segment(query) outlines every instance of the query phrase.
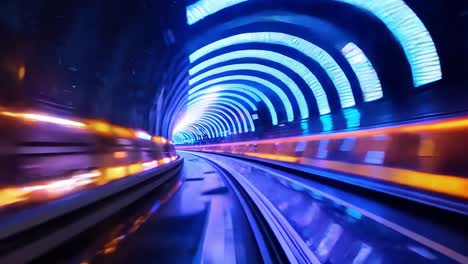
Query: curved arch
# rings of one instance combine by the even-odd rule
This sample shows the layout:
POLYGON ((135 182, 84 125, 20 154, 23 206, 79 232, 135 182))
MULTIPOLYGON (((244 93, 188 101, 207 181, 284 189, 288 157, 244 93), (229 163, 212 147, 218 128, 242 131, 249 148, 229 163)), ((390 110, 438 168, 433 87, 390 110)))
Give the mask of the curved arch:
MULTIPOLYGON (((300 62, 282 54, 276 52, 265 50, 240 50, 236 51, 230 52, 208 59, 193 67, 189 70, 189 74, 192 76, 204 69, 213 65, 224 62, 241 58, 255 58, 267 60, 280 64, 290 69, 298 74, 310 88, 317 102, 317 106, 320 114, 325 114, 330 113, 330 108, 327 96, 323 88, 318 80, 315 76, 305 65, 300 62)), ((297 103, 304 112, 301 112, 301 118, 304 119, 309 117, 308 108, 307 103, 301 90, 293 90, 289 87, 295 96, 297 103)))
MULTIPOLYGON (((264 79, 252 76, 244 75, 234 75, 230 76, 227 76, 214 79, 205 82, 198 85, 190 90, 189 91, 189 95, 194 93, 202 89, 215 85, 222 84, 223 82, 236 81, 240 80, 254 82, 266 87, 271 90, 279 97, 281 101, 283 101, 286 108, 286 113, 290 112, 288 116, 294 116, 291 102, 287 96, 280 87, 264 79)), ((301 112, 301 117, 308 116, 308 108, 305 110, 300 108, 301 112)))
POLYGON ((370 12, 384 23, 401 45, 411 68, 414 86, 417 87, 442 79, 442 74, 439 57, 435 45, 429 32, 423 23, 410 7, 404 1, 400 0, 373 1, 359 0, 337 0, 339 1, 350 4, 370 12))
POLYGON ((188 126, 184 128, 184 130, 190 132, 194 135, 195 139, 195 141, 203 140, 202 139, 202 137, 200 133, 198 132, 200 131, 194 130, 196 129, 190 126, 188 126))
MULTIPOLYGON (((439 56, 433 40, 429 32, 424 24, 413 10, 402 0, 381 0, 377 1, 361 0, 337 0, 364 10, 372 14, 382 22, 395 37, 401 46, 409 63, 413 77, 413 85, 417 87, 442 79, 442 74, 439 56)), ((243 2, 243 0, 231 0, 229 5, 225 5, 214 12, 216 12, 224 8, 243 2)), ((206 9, 198 11, 204 15, 198 14, 200 20, 214 10, 206 9)))
POLYGON ((262 100, 256 93, 250 90, 250 88, 254 88, 250 86, 249 85, 249 89, 236 88, 229 86, 222 85, 220 86, 213 86, 209 88, 202 90, 190 95, 187 100, 191 100, 193 98, 203 95, 212 94, 210 93, 226 92, 224 91, 231 92, 237 92, 245 95, 249 97, 254 101, 257 103, 261 102, 262 100))
POLYGON ((201 135, 201 139, 202 141, 205 137, 205 134, 208 138, 209 137, 208 132, 202 127, 197 124, 191 124, 187 127, 190 127, 194 129, 199 132, 200 137, 201 135))
MULTIPOLYGON (((278 125, 278 118, 276 110, 271 101, 265 94, 255 87, 242 84, 237 84, 223 84, 219 86, 212 86, 202 90, 196 92, 189 96, 189 101, 191 97, 201 93, 207 93, 216 92, 221 89, 224 91, 236 91, 246 93, 246 94, 258 96, 259 101, 263 101, 267 108, 270 114, 272 121, 272 125, 278 125)), ((286 106, 284 106, 284 102, 280 101, 285 109, 288 121, 294 121, 294 115, 292 111, 286 112, 286 106)))
POLYGON ((339 96, 341 105, 344 108, 354 106, 355 104, 354 96, 349 82, 344 72, 332 56, 321 48, 306 40, 296 36, 278 32, 249 32, 235 35, 216 41, 205 46, 192 53, 189 57, 191 63, 212 52, 232 45, 242 44, 256 42, 281 45, 295 49, 318 63, 325 71, 334 84, 339 96))
MULTIPOLYGON (((246 120, 247 119, 250 125, 250 131, 254 132, 255 131, 255 127, 250 113, 245 106, 234 100, 226 98, 216 98, 216 100, 214 101, 208 102, 207 104, 211 105, 215 105, 222 104, 227 105, 233 108, 238 114, 241 120, 244 127, 244 131, 245 133, 249 132, 249 131, 246 120)), ((189 108, 192 104, 200 102, 204 98, 198 98, 196 99, 191 101, 187 103, 187 107, 189 108)), ((239 131, 242 132, 241 128, 239 131)), ((202 102, 204 103, 206 104, 206 102, 202 102)))
POLYGON ((214 133, 210 126, 206 127, 208 126, 206 126, 202 123, 198 121, 192 125, 199 126, 204 129, 207 133, 209 139, 210 139, 214 137, 214 133))
POLYGON ((227 122, 222 116, 215 112, 210 112, 212 113, 206 113, 199 119, 205 119, 209 120, 218 125, 220 134, 220 136, 226 136, 229 130, 229 126, 227 122))
MULTIPOLYGON (((221 113, 226 116, 226 117, 231 123, 232 132, 233 134, 237 134, 237 132, 236 123, 239 130, 242 131, 241 123, 240 122, 237 116, 232 110, 227 107, 226 106, 217 104, 218 105, 211 105, 223 110, 219 110, 218 112, 221 113), (235 123, 231 116, 233 116, 236 121, 235 123)), ((202 108, 207 109, 206 105, 203 105, 199 102, 195 103, 197 104, 190 106, 192 107, 187 107, 187 111, 189 111, 189 110, 199 106, 204 107, 202 108)), ((230 133, 231 131, 229 130, 228 132, 230 133)))
POLYGON ((187 24, 190 25, 194 24, 199 21, 208 16, 228 7, 238 4, 242 2, 249 1, 247 0, 223 0, 225 1, 217 0, 200 0, 186 7, 187 24))
POLYGON ((194 135, 188 132, 184 131, 179 131, 181 132, 177 132, 186 136, 186 138, 187 138, 193 142, 196 140, 194 135))
POLYGON ((383 93, 380 81, 374 68, 371 63, 365 55, 363 51, 356 45, 354 43, 350 42, 341 49, 342 54, 343 54, 349 63, 356 75, 360 84, 363 96, 365 102, 373 101, 379 99, 383 97, 383 93))
POLYGON ((206 124, 209 128, 210 126, 214 134, 215 138, 221 137, 219 136, 222 135, 222 130, 219 125, 219 124, 215 122, 210 119, 208 119, 203 116, 198 119, 198 122, 206 124))
POLYGON ((209 98, 228 97, 232 97, 240 100, 246 103, 253 111, 257 111, 258 109, 254 102, 253 102, 245 96, 230 92, 226 91, 219 91, 215 93, 205 94, 201 94, 197 96, 192 96, 194 95, 189 96, 189 102, 198 99, 209 98))

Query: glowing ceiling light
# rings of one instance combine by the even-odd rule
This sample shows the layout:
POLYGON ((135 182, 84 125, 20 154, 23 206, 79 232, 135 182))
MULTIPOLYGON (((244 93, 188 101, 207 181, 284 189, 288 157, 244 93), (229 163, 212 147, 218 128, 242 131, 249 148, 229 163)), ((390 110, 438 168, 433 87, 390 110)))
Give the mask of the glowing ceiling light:
POLYGON ((382 98, 383 94, 381 84, 376 72, 370 61, 366 57, 362 50, 353 43, 348 43, 342 50, 343 54, 350 64, 356 75, 360 84, 364 99, 365 102, 373 101, 382 98))
POLYGON ((222 130, 219 125, 219 124, 204 117, 201 117, 198 121, 198 123, 204 124, 211 129, 214 134, 215 137, 219 137, 221 135, 222 131, 222 130))
MULTIPOLYGON (((351 5, 363 9, 377 17, 393 34, 400 44, 410 65, 413 77, 413 85, 417 87, 442 79, 442 74, 440 60, 435 45, 431 36, 424 24, 409 6, 403 0, 381 0, 377 1, 363 0, 337 0, 351 5)), ((245 1, 233 2, 230 1, 228 5, 224 4, 224 8, 237 4, 245 1)), ((226 0, 212 0, 218 2, 218 5, 223 5, 226 0)))
POLYGON ((391 31, 402 47, 411 68, 414 86, 417 87, 442 79, 442 75, 439 57, 434 43, 428 31, 423 23, 410 7, 408 7, 404 1, 400 0, 369 1, 367 0, 338 0, 353 5, 370 12, 383 22, 390 31, 391 31))
POLYGON ((254 103, 244 96, 234 93, 226 91, 222 91, 224 92, 211 93, 207 94, 198 94, 198 96, 193 96, 193 94, 190 96, 189 97, 188 101, 196 100, 198 98, 203 98, 210 97, 214 96, 222 98, 223 97, 232 97, 238 99, 248 105, 253 111, 257 111, 258 110, 256 105, 254 103))
MULTIPOLYGON (((196 96, 198 93, 211 92, 215 92, 220 90, 218 89, 247 92, 248 93, 252 93, 258 96, 260 100, 264 102, 271 116, 273 126, 278 124, 278 119, 276 110, 270 99, 261 91, 255 87, 243 84, 231 83, 219 85, 214 86, 210 86, 216 88, 216 90, 213 90, 209 87, 189 95, 189 101, 192 96, 196 96)), ((285 110, 287 117, 288 121, 294 121, 294 116, 292 110, 292 105, 286 106, 286 102, 281 101, 279 102, 285 110), (286 111, 287 108, 291 111, 286 111)))
POLYGON ((248 0, 199 0, 193 4, 186 7, 187 24, 192 25, 208 16, 228 7, 247 1, 248 0))
MULTIPOLYGON (((249 132, 248 125, 247 127, 247 122, 248 120, 250 125, 252 133, 254 130, 255 132, 255 127, 252 119, 251 118, 250 113, 243 105, 236 101, 228 98, 219 98, 219 97, 214 101, 210 102, 211 105, 214 105, 223 104, 233 108, 238 114, 238 115, 241 119, 244 126, 244 131, 245 133, 249 132)), ((189 107, 194 103, 198 102, 201 100, 199 99, 195 99, 195 100, 188 102, 187 105, 189 107)), ((243 130, 239 129, 239 133, 243 130)))
POLYGON ((354 96, 352 92, 351 86, 344 72, 332 57, 326 51, 306 40, 296 36, 278 32, 253 32, 249 33, 244 33, 232 36, 216 41, 205 46, 192 53, 189 57, 191 63, 212 52, 233 45, 258 42, 259 43, 264 43, 282 45, 295 49, 318 63, 325 71, 334 84, 339 96, 341 105, 344 108, 354 106, 355 104, 354 96))
MULTIPOLYGON (((295 72, 307 83, 317 102, 317 106, 320 114, 325 114, 330 113, 330 109, 327 96, 321 84, 315 76, 305 65, 300 62, 282 54, 276 52, 265 50, 239 50, 237 51, 229 52, 209 59, 198 64, 189 70, 189 74, 193 76, 204 69, 219 63, 223 63, 232 60, 237 60, 241 58, 254 58, 272 61, 290 69, 295 72)), ((301 113, 301 120, 309 117, 308 105, 301 90, 296 88, 298 86, 288 86, 295 98, 299 106, 301 113)))
MULTIPOLYGON (((215 107, 219 109, 217 112, 221 113, 230 121, 232 130, 234 134, 237 134, 237 131, 242 132, 241 122, 239 120, 236 114, 229 108, 223 105, 218 104, 216 105, 207 105, 203 103, 199 102, 198 102, 186 108, 189 113, 195 109, 199 109, 200 106, 204 107, 203 108, 203 112, 209 112, 205 110, 209 107, 215 107), (235 123, 233 119, 232 118, 233 116, 236 121, 235 123), (237 124, 237 126, 239 130, 237 130, 236 126, 237 124)), ((210 109, 209 111, 211 112, 214 110, 210 109)))
POLYGON ((204 120, 209 123, 213 126, 217 127, 218 132, 218 136, 223 136, 228 129, 227 123, 224 123, 214 116, 209 114, 205 114, 198 120, 204 121, 204 120))
POLYGON ((227 91, 230 92, 236 92, 244 94, 250 97, 257 103, 261 102, 262 100, 257 94, 257 93, 252 91, 249 89, 242 89, 241 87, 229 85, 228 86, 224 85, 220 85, 218 86, 213 86, 209 88, 205 89, 194 94, 189 95, 188 100, 189 100, 200 95, 208 94, 227 91))
MULTIPOLYGON (((284 104, 286 108, 286 112, 290 115, 294 116, 292 106, 290 101, 288 97, 281 88, 273 83, 261 78, 252 76, 244 75, 235 75, 231 76, 222 77, 218 78, 207 81, 196 86, 189 90, 189 94, 192 94, 198 91, 213 85, 218 85, 224 82, 239 81, 248 81, 257 83, 269 89, 275 93, 280 99, 284 104)), ((306 109, 302 108, 301 107, 302 113, 301 117, 306 115, 306 113, 308 117, 308 108, 306 102, 304 102, 306 109), (307 110, 307 113, 304 112, 307 110)))

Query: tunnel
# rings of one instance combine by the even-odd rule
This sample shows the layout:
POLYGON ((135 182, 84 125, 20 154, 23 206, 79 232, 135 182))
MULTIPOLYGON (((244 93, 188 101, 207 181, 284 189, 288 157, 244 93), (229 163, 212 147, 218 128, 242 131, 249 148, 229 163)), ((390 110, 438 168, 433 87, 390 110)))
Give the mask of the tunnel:
POLYGON ((69 1, 47 0, 27 1, 5 0, 0 2, 0 251, 0 263, 357 263, 468 263, 468 140, 468 5, 460 0, 135 0, 69 1))

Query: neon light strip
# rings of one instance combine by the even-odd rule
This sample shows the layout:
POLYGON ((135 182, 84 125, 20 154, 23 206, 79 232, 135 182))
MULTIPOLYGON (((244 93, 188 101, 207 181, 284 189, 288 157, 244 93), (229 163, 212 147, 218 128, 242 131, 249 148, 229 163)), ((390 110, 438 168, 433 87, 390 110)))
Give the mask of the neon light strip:
POLYGON ((386 26, 390 30, 401 45, 411 68, 413 76, 414 87, 418 87, 442 79, 442 75, 439 57, 434 43, 428 31, 423 23, 414 12, 411 8, 406 5, 404 1, 398 0, 373 1, 363 0, 338 0, 347 3, 369 11, 382 21, 386 26))
POLYGON ((213 131, 209 125, 208 128, 200 122, 198 122, 192 125, 197 126, 199 126, 205 130, 207 132, 208 136, 210 139, 214 137, 215 135, 213 131))
MULTIPOLYGON (((237 116, 232 110, 225 106, 219 104, 215 105, 211 105, 223 110, 225 111, 219 111, 221 112, 231 121, 233 132, 233 134, 237 134, 236 124, 237 124, 239 131, 239 133, 242 133, 242 130, 241 123, 238 118, 237 116), (229 113, 233 116, 236 121, 237 122, 234 122, 230 115, 226 114, 229 113)), ((196 107, 201 106, 206 108, 206 105, 202 105, 205 103, 201 102, 197 102, 189 107, 187 107, 187 112, 190 112, 190 110, 195 108, 196 107)))
POLYGON ((348 43, 341 51, 350 64, 358 79, 363 95, 365 102, 373 101, 379 99, 383 97, 383 93, 380 81, 374 68, 371 63, 365 55, 362 50, 353 43, 348 43))
POLYGON ((219 136, 226 136, 229 129, 226 121, 225 121, 226 123, 224 123, 216 118, 215 115, 205 114, 199 119, 202 120, 206 120, 206 121, 216 125, 218 128, 219 132, 219 136))
POLYGON ((231 83, 231 85, 227 85, 215 86, 209 88, 198 92, 189 96, 188 99, 189 100, 200 95, 215 93, 223 91, 237 92, 242 93, 250 97, 257 103, 261 102, 262 100, 259 95, 258 96, 256 92, 251 91, 251 88, 255 88, 250 86, 249 87, 248 89, 243 89, 242 87, 238 87, 237 85, 233 86, 231 83))
MULTIPOLYGON (((226 136, 231 133, 231 129, 227 120, 220 114, 218 113, 222 113, 223 115, 227 115, 226 113, 221 111, 217 109, 211 109, 210 107, 210 112, 204 113, 204 115, 200 118, 206 118, 211 119, 214 121, 218 122, 222 128, 221 132, 221 136, 226 136)), ((234 126, 234 124, 231 125, 234 126)))
MULTIPOLYGON (((222 84, 223 82, 238 81, 242 81, 240 80, 246 81, 255 82, 262 85, 267 88, 274 92, 280 99, 284 104, 286 108, 288 115, 293 115, 294 117, 292 106, 290 101, 287 96, 281 88, 269 81, 257 77, 245 75, 235 75, 231 76, 227 76, 214 79, 200 84, 188 91, 190 95, 198 91, 211 86, 216 85, 222 84)), ((301 117, 308 115, 308 107, 307 109, 307 113, 301 111, 301 117)), ((300 109, 303 110, 305 109, 300 109)))
MULTIPOLYGON (((278 119, 276 110, 269 98, 260 90, 252 86, 247 85, 243 84, 231 83, 221 84, 220 86, 224 90, 233 90, 245 92, 250 92, 256 94, 265 104, 271 116, 273 126, 278 124, 278 119)), ((282 104, 286 113, 288 121, 294 121, 294 115, 292 111, 292 106, 286 107, 284 101, 279 102, 282 104), (287 108, 291 111, 286 111, 287 108)), ((189 96, 189 101, 191 97, 199 93, 210 92, 210 89, 214 87, 212 86, 194 93, 189 96)))
MULTIPOLYGON (((283 33, 275 32, 254 32, 250 33, 244 33, 228 37, 209 44, 197 50, 189 56, 191 63, 212 52, 220 49, 234 45, 257 42, 282 45, 295 49, 315 61, 325 70, 337 89, 341 104, 343 108, 354 106, 355 104, 354 96, 349 82, 344 72, 332 57, 325 51, 319 47, 308 41, 299 37, 283 33)), ((323 99, 316 95, 321 95, 324 91, 312 86, 311 88, 316 90, 315 94, 319 103, 323 99)))
POLYGON ((228 7, 247 1, 248 0, 200 0, 195 3, 186 7, 187 24, 192 25, 208 16, 228 7))
MULTIPOLYGON (((237 60, 241 58, 255 58, 272 61, 290 69, 298 74, 307 84, 317 100, 317 104, 320 114, 325 114, 330 113, 330 109, 326 93, 318 80, 312 72, 302 63, 289 57, 276 52, 265 50, 239 50, 220 55, 207 60, 191 68, 189 72, 191 76, 193 76, 204 69, 219 63, 223 63, 232 60, 237 60)), ((301 110, 301 118, 303 119, 308 118, 309 115, 307 103, 301 90, 295 90, 296 86, 289 87, 295 98, 301 110)), ((274 91, 278 94, 278 91, 274 91)))
MULTIPOLYGON (((337 0, 368 11, 378 18, 391 31, 402 47, 411 68, 413 76, 413 85, 417 87, 442 79, 442 74, 440 60, 434 43, 430 34, 424 24, 409 6, 403 0, 381 0, 377 1, 361 0, 337 0)), ((230 4, 223 7, 225 8, 239 3, 231 2, 230 4)), ((206 14, 203 10, 201 13, 206 14)), ((223 3, 221 0, 218 2, 223 3)))
POLYGON ((210 119, 205 117, 201 117, 198 122, 201 123, 205 124, 209 127, 211 127, 212 131, 213 131, 216 138, 220 137, 220 135, 222 132, 222 130, 218 123, 215 122, 210 119))
POLYGON ((220 92, 213 93, 209 93, 199 94, 198 96, 194 96, 194 95, 189 96, 189 102, 197 99, 211 97, 221 98, 222 97, 232 97, 238 99, 243 102, 247 104, 253 111, 257 111, 258 110, 256 105, 250 100, 246 97, 245 96, 230 92, 226 91, 218 91, 220 92))
MULTIPOLYGON (((238 102, 237 101, 226 98, 217 98, 216 101, 210 102, 208 103, 209 105, 226 104, 230 106, 236 110, 240 117, 243 123, 244 127, 244 131, 245 133, 249 132, 248 125, 247 127, 246 117, 249 122, 251 129, 252 133, 253 132, 255 131, 255 127, 250 113, 243 105, 238 102)), ((195 100, 191 101, 186 104, 189 108, 192 103, 199 102, 203 99, 202 98, 198 98, 195 100)))

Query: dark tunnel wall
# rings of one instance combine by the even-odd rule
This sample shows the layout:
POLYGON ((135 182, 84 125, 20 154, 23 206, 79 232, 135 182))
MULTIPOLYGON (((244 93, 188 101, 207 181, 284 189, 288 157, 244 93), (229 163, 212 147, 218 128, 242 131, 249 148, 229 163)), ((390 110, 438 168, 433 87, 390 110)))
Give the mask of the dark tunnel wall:
POLYGON ((160 84, 180 39, 175 31, 178 26, 176 17, 183 16, 183 3, 179 1, 150 1, 146 0, 128 1, 66 1, 43 0, 39 1, 1 1, 0 6, 0 23, 2 70, 2 82, 1 97, 3 106, 20 106, 80 117, 104 119, 114 123, 137 128, 149 128, 148 116, 156 96, 160 91, 160 84), (25 71, 24 77, 18 78, 18 70, 25 71))

